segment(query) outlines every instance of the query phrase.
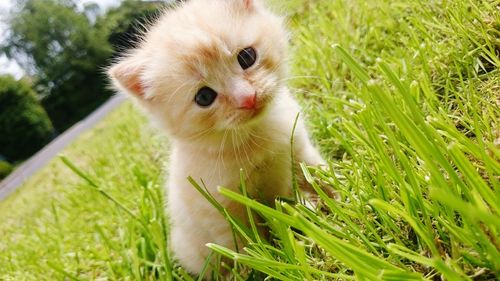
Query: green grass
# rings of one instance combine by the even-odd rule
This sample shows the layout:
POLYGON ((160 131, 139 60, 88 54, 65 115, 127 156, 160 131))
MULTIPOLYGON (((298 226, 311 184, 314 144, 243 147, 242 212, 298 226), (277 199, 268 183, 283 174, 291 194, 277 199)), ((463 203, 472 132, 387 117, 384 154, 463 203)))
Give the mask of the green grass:
MULTIPOLYGON (((289 1, 286 5, 293 37, 292 78, 290 82, 301 102, 315 140, 330 164, 327 170, 301 167, 323 200, 320 210, 311 210, 301 205, 279 202, 274 209, 224 189, 223 194, 243 203, 266 219, 272 233, 271 242, 259 238, 254 229, 246 229, 228 216, 237 234, 249 242, 244 253, 235 253, 215 245, 209 245, 216 255, 232 258, 235 262, 225 266, 234 268, 235 280, 262 280, 266 275, 281 280, 442 280, 494 280, 500 276, 500 177, 500 128, 500 24, 499 1, 383 1, 289 1), (325 187, 338 191, 340 200, 332 200, 322 192, 325 187)), ((56 159, 15 194, 0 204, 0 280, 195 280, 175 264, 166 250, 168 238, 167 219, 163 211, 162 168, 168 150, 166 142, 147 126, 143 117, 127 103, 64 151, 65 159, 56 159)))

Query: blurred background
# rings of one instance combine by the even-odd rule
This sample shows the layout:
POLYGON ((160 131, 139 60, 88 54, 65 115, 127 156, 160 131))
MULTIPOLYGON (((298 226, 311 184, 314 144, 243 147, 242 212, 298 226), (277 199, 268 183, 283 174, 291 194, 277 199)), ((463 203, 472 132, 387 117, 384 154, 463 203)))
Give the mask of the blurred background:
POLYGON ((154 19, 160 8, 173 1, 104 0, 1 0, 0 5, 0 180, 8 175, 16 167, 60 134, 93 111, 113 94, 103 71, 122 50, 133 47, 145 24, 154 19))

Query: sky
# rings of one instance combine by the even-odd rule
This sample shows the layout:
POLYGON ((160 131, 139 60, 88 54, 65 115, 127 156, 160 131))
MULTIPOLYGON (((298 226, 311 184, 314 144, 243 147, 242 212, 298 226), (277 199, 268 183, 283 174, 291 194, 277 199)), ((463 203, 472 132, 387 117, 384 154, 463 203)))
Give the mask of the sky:
MULTIPOLYGON (((2 54, 0 57, 0 74, 8 73, 12 75, 17 78, 21 78, 24 74, 23 70, 20 67, 16 62, 8 59, 2 54)), ((7 27, 4 23, 5 18, 9 13, 9 11, 15 1, 11 0, 0 0, 0 42, 4 38, 7 27)), ((81 8, 86 3, 92 2, 97 3, 100 7, 105 9, 119 4, 122 0, 75 0, 81 8)))

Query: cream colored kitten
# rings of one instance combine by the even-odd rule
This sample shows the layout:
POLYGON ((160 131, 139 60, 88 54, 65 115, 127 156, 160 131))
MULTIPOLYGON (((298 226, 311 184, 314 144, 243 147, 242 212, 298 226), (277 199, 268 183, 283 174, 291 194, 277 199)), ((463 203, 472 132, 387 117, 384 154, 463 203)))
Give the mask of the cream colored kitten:
MULTIPOLYGON (((234 249, 230 227, 221 214, 195 190, 187 180, 188 176, 203 181, 214 197, 236 216, 245 219, 245 208, 219 195, 216 188, 222 186, 238 191, 240 168, 244 170, 249 194, 264 201, 272 203, 277 196, 291 196, 292 177, 291 172, 290 139, 295 118, 300 109, 286 88, 286 64, 287 34, 283 26, 283 19, 269 12, 258 0, 191 0, 171 11, 167 11, 147 33, 141 45, 123 58, 110 68, 109 74, 118 89, 131 95, 151 115, 153 120, 168 134, 172 141, 169 175, 167 187, 168 209, 171 225, 171 245, 174 255, 185 268, 193 273, 199 273, 209 252, 206 243, 215 243, 234 249)), ((295 155, 297 161, 316 166, 324 162, 310 142, 302 121, 299 119, 295 134, 295 155)))

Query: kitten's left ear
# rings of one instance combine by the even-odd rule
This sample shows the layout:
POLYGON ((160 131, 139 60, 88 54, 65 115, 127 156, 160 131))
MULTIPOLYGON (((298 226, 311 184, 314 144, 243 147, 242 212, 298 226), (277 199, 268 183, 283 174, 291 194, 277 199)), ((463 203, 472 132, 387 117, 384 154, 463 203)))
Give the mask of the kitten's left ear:
POLYGON ((112 80, 115 86, 124 91, 140 99, 145 99, 145 86, 141 80, 140 76, 141 76, 143 69, 143 64, 138 59, 131 57, 122 60, 110 67, 108 71, 107 70, 108 75, 112 80))

